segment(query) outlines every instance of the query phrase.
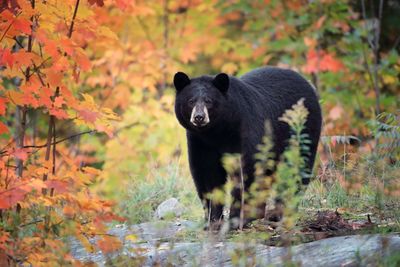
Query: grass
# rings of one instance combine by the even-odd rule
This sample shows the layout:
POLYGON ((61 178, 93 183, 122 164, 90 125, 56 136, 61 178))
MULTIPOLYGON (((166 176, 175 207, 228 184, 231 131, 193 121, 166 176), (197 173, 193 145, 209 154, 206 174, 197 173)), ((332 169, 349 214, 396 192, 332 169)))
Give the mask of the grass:
POLYGON ((137 177, 130 183, 120 204, 120 214, 128 219, 128 222, 132 224, 140 223, 154 220, 154 213, 158 205, 164 201, 172 197, 177 198, 184 208, 182 219, 198 220, 203 217, 201 204, 196 192, 195 188, 188 171, 175 162, 170 165, 151 170, 149 174, 145 177, 137 177))

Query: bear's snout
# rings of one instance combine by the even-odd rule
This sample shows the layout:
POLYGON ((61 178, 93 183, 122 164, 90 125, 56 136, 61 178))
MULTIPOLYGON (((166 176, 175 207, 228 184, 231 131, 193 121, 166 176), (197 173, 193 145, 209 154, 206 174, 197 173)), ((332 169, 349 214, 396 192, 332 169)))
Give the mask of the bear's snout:
POLYGON ((194 107, 192 111, 190 121, 193 125, 198 127, 202 127, 208 124, 210 121, 207 107, 203 104, 205 103, 197 103, 194 107))

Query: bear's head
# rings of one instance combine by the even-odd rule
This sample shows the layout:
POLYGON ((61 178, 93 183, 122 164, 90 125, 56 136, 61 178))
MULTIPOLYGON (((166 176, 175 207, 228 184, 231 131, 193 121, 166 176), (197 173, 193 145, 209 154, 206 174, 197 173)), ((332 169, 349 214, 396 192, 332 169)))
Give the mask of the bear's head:
POLYGON ((176 93, 175 110, 176 116, 181 125, 187 129, 198 131, 203 131, 217 125, 228 97, 227 94, 229 87, 230 80, 228 75, 224 73, 220 73, 214 77, 208 76, 203 76, 191 79, 184 72, 177 72, 174 77, 174 85, 176 89, 176 93))

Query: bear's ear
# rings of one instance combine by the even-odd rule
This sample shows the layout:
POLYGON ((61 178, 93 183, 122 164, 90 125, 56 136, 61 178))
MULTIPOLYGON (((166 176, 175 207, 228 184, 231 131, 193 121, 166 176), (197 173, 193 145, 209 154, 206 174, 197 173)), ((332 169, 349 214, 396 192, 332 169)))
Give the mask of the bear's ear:
POLYGON ((188 76, 185 73, 181 72, 177 72, 174 77, 174 81, 173 82, 175 87, 178 92, 180 91, 186 86, 190 84, 190 80, 188 76))
POLYGON ((230 83, 228 74, 223 73, 219 73, 221 74, 216 75, 212 82, 214 86, 218 88, 222 93, 226 93, 229 87, 229 83, 230 83))

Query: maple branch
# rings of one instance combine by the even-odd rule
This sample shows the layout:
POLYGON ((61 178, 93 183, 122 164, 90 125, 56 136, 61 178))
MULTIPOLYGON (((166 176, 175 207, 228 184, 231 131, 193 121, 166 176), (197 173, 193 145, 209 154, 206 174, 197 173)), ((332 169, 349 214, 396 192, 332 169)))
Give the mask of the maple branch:
POLYGON ((24 48, 23 44, 16 38, 18 37, 13 37, 12 39, 21 47, 19 48, 24 48))
MULTIPOLYGON (((52 145, 58 144, 60 143, 79 136, 86 134, 90 134, 96 132, 96 130, 88 130, 90 131, 81 132, 67 137, 56 141, 49 144, 52 145)), ((22 148, 43 148, 48 146, 48 143, 41 145, 34 145, 25 146, 22 148)))
MULTIPOLYGON (((47 142, 45 146, 46 148, 45 161, 49 161, 50 157, 51 147, 51 141, 53 134, 53 127, 55 118, 52 114, 51 116, 50 114, 49 123, 47 138, 47 142)), ((46 181, 48 176, 49 175, 45 174, 43 176, 43 181, 46 181)), ((44 188, 43 190, 43 194, 45 194, 46 190, 44 188)))
POLYGON ((137 125, 139 125, 139 124, 138 122, 134 122, 134 123, 129 124, 118 129, 113 133, 116 135, 123 130, 131 128, 137 125))
MULTIPOLYGON (((50 115, 49 120, 49 124, 47 138, 46 148, 45 161, 49 161, 50 157, 51 147, 52 143, 51 140, 55 134, 55 121, 56 119, 54 115, 50 115)), ((77 0, 72 18, 71 23, 68 34, 68 35, 69 40, 72 36, 74 26, 77 13, 80 1, 81 0, 77 0)), ((59 87, 57 87, 55 93, 53 97, 53 101, 59 94, 59 87)), ((43 174, 43 181, 47 181, 47 174, 43 174)), ((46 189, 43 189, 42 192, 45 195, 47 191, 46 189)), ((55 154, 55 151, 52 153, 55 154)), ((54 161, 53 164, 54 166, 54 161)))
POLYGON ((77 0, 74 11, 71 23, 68 34, 68 38, 71 38, 72 36, 73 29, 77 13, 80 1, 81 0, 77 0))
MULTIPOLYGON (((379 114, 380 112, 380 92, 379 83, 378 70, 380 62, 379 47, 380 38, 381 32, 381 27, 383 8, 383 0, 379 0, 379 5, 377 21, 377 26, 374 25, 374 33, 373 40, 370 41, 368 37, 367 38, 368 43, 373 53, 374 59, 372 71, 369 70, 368 62, 366 62, 369 74, 373 88, 375 93, 376 101, 376 113, 379 114)), ((361 0, 362 14, 365 21, 364 26, 368 35, 368 29, 366 25, 367 19, 365 3, 365 0, 361 0)))
MULTIPOLYGON (((22 117, 20 121, 20 125, 19 129, 17 128, 19 132, 19 137, 16 141, 17 148, 21 148, 24 146, 24 142, 26 130, 27 119, 27 115, 28 109, 26 105, 23 105, 22 108, 18 107, 17 105, 16 114, 18 120, 20 115, 19 113, 21 109, 22 115, 22 117)), ((34 16, 32 15, 30 19, 31 23, 32 23, 31 28, 31 32, 29 36, 28 37, 28 44, 27 51, 29 54, 32 50, 33 45, 34 23, 34 16)), ((16 172, 18 177, 22 177, 23 171, 23 167, 24 161, 21 159, 17 158, 16 160, 17 166, 16 172)), ((28 82, 30 77, 30 65, 28 65, 26 69, 25 76, 25 82, 28 82)), ((31 6, 33 10, 35 7, 35 0, 31 0, 31 6)), ((19 206, 17 206, 17 211, 19 208, 19 206)))

